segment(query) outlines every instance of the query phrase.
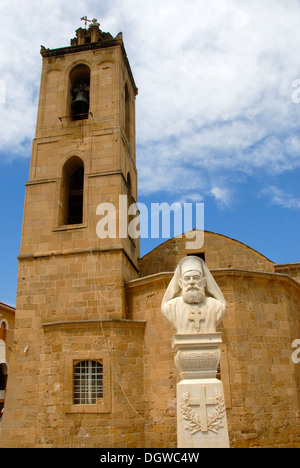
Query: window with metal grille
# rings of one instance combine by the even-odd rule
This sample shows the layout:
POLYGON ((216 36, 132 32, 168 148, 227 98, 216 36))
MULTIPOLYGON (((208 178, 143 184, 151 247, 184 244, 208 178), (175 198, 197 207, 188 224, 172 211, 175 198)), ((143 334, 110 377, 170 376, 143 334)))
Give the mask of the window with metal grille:
POLYGON ((96 404, 99 400, 103 398, 103 365, 96 361, 81 361, 74 366, 74 404, 96 404))

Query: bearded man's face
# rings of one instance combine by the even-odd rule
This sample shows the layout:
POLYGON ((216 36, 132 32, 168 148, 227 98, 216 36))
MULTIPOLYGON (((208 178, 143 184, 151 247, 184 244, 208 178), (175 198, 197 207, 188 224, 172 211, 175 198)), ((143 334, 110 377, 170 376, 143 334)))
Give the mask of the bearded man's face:
POLYGON ((205 291, 206 279, 202 277, 198 271, 189 271, 184 274, 182 280, 179 281, 179 284, 182 290, 182 296, 185 303, 192 304, 198 304, 202 303, 205 299, 205 291))

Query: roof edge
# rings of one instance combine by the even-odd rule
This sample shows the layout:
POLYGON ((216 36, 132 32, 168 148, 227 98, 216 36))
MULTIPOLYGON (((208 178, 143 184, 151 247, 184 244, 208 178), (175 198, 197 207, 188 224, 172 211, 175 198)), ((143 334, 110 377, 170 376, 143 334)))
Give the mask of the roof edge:
MULTIPOLYGON (((228 236, 218 233, 212 231, 204 230, 204 236, 207 232, 207 234, 211 234, 222 237, 229 240, 237 243, 246 247, 262 257, 266 260, 274 265, 275 265, 275 263, 267 257, 261 253, 250 246, 242 242, 228 236)), ((168 239, 164 242, 159 245, 138 260, 142 260, 154 252, 159 249, 164 245, 173 240, 177 238, 180 238, 191 232, 196 231, 201 231, 197 229, 193 229, 192 231, 188 231, 184 233, 180 236, 176 236, 170 239, 168 239)))
POLYGON ((2 308, 9 312, 14 313, 15 313, 16 309, 17 308, 8 305, 4 303, 0 302, 0 308, 2 308))

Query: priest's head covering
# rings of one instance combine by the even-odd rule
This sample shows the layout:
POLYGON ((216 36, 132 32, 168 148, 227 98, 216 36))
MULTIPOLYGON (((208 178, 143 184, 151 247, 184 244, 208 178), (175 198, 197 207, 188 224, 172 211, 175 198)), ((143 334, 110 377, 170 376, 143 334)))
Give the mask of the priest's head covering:
POLYGON ((202 277, 204 276, 203 273, 203 266, 200 258, 199 257, 191 256, 187 256, 180 261, 178 266, 180 271, 181 277, 183 277, 185 273, 189 272, 190 271, 195 271, 199 272, 202 277))
POLYGON ((162 303, 163 304, 168 301, 181 295, 181 288, 179 284, 180 279, 184 276, 184 274, 190 271, 198 271, 202 277, 206 279, 206 286, 205 288, 206 296, 215 298, 224 304, 226 304, 225 299, 221 291, 213 277, 210 272, 205 263, 201 258, 194 256, 187 256, 181 260, 177 266, 172 279, 165 293, 162 303))

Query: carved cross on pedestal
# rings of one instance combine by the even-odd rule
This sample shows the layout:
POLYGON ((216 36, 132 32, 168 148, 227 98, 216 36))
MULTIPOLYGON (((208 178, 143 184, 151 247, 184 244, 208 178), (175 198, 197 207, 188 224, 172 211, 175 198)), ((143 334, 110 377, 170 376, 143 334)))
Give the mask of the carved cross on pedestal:
POLYGON ((188 405, 191 406, 199 406, 200 408, 201 432, 207 432, 208 430, 207 408, 207 406, 212 405, 216 405, 217 401, 216 397, 207 397, 206 394, 206 387, 204 386, 200 386, 198 387, 199 393, 199 398, 190 398, 189 401, 188 405))
POLYGON ((192 306, 192 309, 188 317, 190 321, 194 321, 196 330, 198 333, 200 330, 200 322, 205 320, 205 316, 203 314, 200 306, 192 306))

